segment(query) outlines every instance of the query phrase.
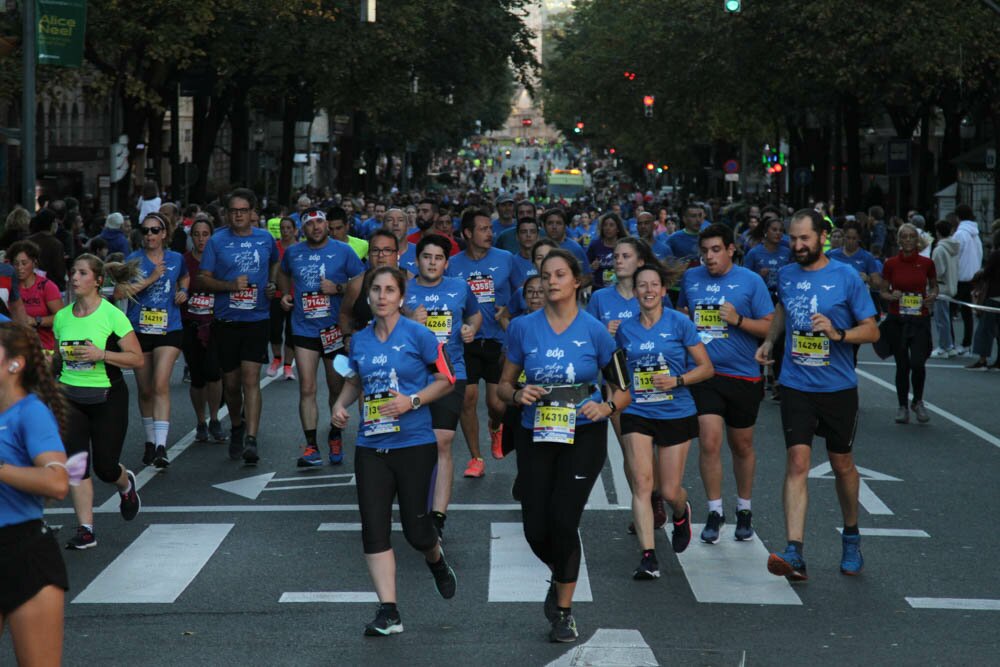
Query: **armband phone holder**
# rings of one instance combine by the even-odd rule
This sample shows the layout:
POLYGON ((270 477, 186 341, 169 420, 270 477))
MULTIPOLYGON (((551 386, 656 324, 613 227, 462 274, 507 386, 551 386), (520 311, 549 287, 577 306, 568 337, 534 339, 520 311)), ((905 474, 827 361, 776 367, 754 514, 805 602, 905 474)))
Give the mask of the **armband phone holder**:
POLYGON ((440 373, 445 376, 452 385, 456 384, 456 379, 454 369, 444 343, 438 343, 438 354, 434 364, 431 365, 429 369, 432 373, 440 373))
POLYGON ((339 354, 334 357, 333 364, 334 370, 340 375, 345 378, 351 378, 356 374, 350 365, 348 358, 345 355, 339 354))
POLYGON ((631 377, 628 370, 626 354, 625 351, 619 348, 613 354, 610 361, 602 370, 602 374, 606 382, 620 391, 625 391, 629 389, 631 385, 631 377))

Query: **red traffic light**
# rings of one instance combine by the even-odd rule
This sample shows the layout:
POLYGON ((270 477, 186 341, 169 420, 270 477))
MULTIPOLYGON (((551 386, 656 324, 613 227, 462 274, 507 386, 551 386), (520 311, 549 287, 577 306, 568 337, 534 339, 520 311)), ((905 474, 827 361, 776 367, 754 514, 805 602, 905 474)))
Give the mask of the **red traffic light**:
POLYGON ((624 72, 624 76, 627 80, 631 81, 635 80, 636 76, 636 73, 628 70, 627 70, 625 71, 624 72))
POLYGON ((609 149, 609 153, 612 155, 616 154, 616 149, 613 147, 609 149))
POLYGON ((582 130, 584 127, 584 122, 580 121, 579 120, 576 124, 576 128, 582 130))
POLYGON ((774 163, 773 169, 774 173, 780 173, 783 169, 782 165, 780 163, 776 163, 775 165, 774 163))
POLYGON ((533 122, 531 118, 525 118, 523 119, 522 120, 522 126, 527 127, 532 126, 533 122))
POLYGON ((655 167, 654 163, 650 162, 646 164, 646 168, 648 171, 652 171, 656 168, 655 167))
POLYGON ((655 97, 652 95, 647 95, 643 97, 643 103, 645 107, 652 107, 655 101, 655 97))

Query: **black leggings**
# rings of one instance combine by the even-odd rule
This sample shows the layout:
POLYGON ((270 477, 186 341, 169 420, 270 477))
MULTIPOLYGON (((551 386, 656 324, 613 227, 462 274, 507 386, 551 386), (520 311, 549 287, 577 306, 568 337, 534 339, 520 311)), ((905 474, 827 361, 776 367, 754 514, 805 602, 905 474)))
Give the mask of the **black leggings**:
POLYGON ((393 499, 397 497, 404 537, 414 549, 423 552, 430 550, 438 543, 437 533, 427 507, 432 475, 437 462, 437 444, 429 444, 382 450, 366 447, 356 447, 355 473, 362 528, 362 539, 365 554, 381 553, 391 549, 390 537, 393 499))
POLYGON ((896 365, 895 382, 899 407, 906 407, 912 381, 913 401, 922 401, 926 377, 926 362, 931 350, 931 322, 929 317, 901 317, 889 314, 889 317, 897 319, 900 333, 897 340, 893 342, 893 352, 896 365))
POLYGON ((182 348, 185 361, 190 370, 191 386, 196 389, 204 388, 207 383, 221 380, 221 371, 215 354, 208 344, 207 333, 203 334, 205 339, 199 337, 199 326, 208 327, 208 323, 200 326, 198 322, 191 320, 184 320, 182 348))
MULTIPOLYGON (((961 346, 968 349, 973 343, 974 323, 973 310, 967 306, 958 306, 953 304, 953 307, 958 307, 960 311, 963 324, 963 334, 961 346)), ((970 281, 958 281, 955 299, 961 301, 968 303, 972 302, 972 291, 973 283, 970 281)))
POLYGON ((518 482, 520 486, 523 528, 526 539, 537 557, 552 568, 554 582, 571 583, 577 580, 581 558, 581 546, 578 533, 581 516, 592 489, 605 463, 607 451, 607 421, 577 426, 573 445, 567 445, 533 442, 531 431, 520 426, 517 447, 518 482))
MULTIPOLYGON (((271 302, 270 308, 269 329, 269 342, 273 345, 281 345, 283 334, 285 344, 292 347, 292 312, 284 310, 280 304, 280 299, 275 298, 271 302)), ((285 362, 291 363, 289 359, 285 362)))
POLYGON ((89 452, 88 470, 84 478, 89 478, 91 466, 99 479, 107 483, 115 483, 121 475, 120 458, 128 427, 128 390, 124 380, 113 382, 105 402, 92 404, 82 404, 67 399, 68 409, 66 434, 64 439, 67 457, 80 452, 89 452))

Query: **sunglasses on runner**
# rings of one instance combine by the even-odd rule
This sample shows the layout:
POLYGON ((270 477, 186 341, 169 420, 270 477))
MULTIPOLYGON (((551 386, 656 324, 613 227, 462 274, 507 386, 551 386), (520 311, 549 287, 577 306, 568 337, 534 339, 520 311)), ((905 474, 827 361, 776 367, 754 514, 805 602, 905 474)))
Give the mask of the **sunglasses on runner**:
POLYGON ((163 231, 163 227, 147 227, 143 226, 139 228, 142 235, 146 235, 153 234, 158 234, 163 231))

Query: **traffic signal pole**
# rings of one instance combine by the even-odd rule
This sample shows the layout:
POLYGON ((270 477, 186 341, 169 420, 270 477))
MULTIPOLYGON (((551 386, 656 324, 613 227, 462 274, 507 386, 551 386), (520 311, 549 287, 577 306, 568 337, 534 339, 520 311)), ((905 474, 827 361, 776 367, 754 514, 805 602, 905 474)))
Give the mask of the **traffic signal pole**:
POLYGON ((22 117, 20 141, 22 169, 22 205, 33 215, 37 205, 35 192, 36 176, 36 132, 35 128, 36 118, 36 31, 35 0, 21 0, 23 23, 22 35, 23 65, 22 117))

